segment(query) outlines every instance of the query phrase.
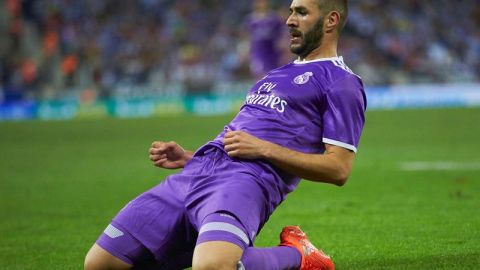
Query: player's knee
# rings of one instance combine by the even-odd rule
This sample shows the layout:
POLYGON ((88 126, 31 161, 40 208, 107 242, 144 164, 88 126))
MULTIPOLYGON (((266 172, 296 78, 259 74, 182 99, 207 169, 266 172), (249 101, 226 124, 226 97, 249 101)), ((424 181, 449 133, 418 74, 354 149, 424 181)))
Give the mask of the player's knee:
POLYGON ((211 256, 213 257, 206 258, 202 260, 194 262, 192 266, 192 270, 236 270, 237 268, 238 259, 221 258, 219 257, 211 256))
POLYGON ((88 256, 85 259, 84 266, 84 270, 125 270, 131 268, 129 267, 124 267, 116 265, 115 262, 100 258, 96 257, 88 256))
POLYGON ((242 248, 239 247, 231 243, 219 241, 213 241, 211 242, 206 242, 199 245, 195 248, 193 257, 192 266, 192 270, 236 270, 237 264, 241 257, 243 252, 242 248))
POLYGON ((84 269, 87 270, 126 270, 131 268, 131 266, 120 260, 101 248, 95 244, 89 251, 86 256, 84 262, 84 269))
POLYGON ((84 266, 84 270, 104 270, 109 269, 108 266, 103 263, 100 259, 95 256, 88 253, 86 257, 85 256, 84 266))
POLYGON ((95 255, 90 252, 86 255, 84 263, 84 270, 106 270, 111 269, 107 261, 95 255))

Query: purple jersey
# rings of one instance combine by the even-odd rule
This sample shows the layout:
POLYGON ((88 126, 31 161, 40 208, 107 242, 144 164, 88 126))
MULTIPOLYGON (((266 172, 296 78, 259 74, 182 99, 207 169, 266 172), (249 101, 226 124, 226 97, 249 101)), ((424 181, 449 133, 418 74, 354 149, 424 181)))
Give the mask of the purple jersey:
MULTIPOLYGON (((350 70, 345 64, 342 57, 336 57, 302 62, 296 61, 271 71, 251 88, 240 111, 223 132, 218 135, 210 144, 223 148, 223 138, 226 130, 241 130, 259 138, 304 153, 324 153, 326 144, 336 145, 356 152, 364 123, 364 114, 366 107, 366 100, 361 79, 350 70)), ((288 177, 282 176, 292 190, 300 180, 292 176, 288 177)))
POLYGON ((248 20, 248 26, 251 38, 251 46, 250 51, 252 70, 255 74, 262 76, 271 70, 278 67, 281 54, 278 48, 277 43, 282 36, 284 29, 283 21, 275 13, 271 13, 266 16, 259 16, 251 15, 248 20))

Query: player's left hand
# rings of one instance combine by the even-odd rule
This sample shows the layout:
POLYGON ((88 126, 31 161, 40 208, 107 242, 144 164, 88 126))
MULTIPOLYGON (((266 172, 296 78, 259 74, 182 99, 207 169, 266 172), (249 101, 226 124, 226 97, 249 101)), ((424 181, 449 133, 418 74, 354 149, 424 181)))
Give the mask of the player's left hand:
POLYGON ((260 139, 242 131, 230 131, 225 134, 223 142, 225 150, 230 157, 242 158, 247 159, 258 159, 263 158, 268 150, 271 143, 260 139))

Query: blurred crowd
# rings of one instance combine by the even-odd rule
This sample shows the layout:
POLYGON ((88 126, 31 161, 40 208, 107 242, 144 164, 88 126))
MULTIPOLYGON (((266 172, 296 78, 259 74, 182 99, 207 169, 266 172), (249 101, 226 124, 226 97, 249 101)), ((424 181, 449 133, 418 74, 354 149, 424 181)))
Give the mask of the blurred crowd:
POLYGON ((480 28, 480 2, 476 0, 453 1, 447 0, 406 0, 402 1, 384 0, 360 0, 352 1, 346 38, 343 44, 347 61, 351 61, 353 69, 362 76, 367 84, 372 85, 419 83, 475 82, 480 81, 480 28))
MULTIPOLYGON (((73 98, 84 92, 102 98, 143 93, 193 92, 200 93, 236 82, 255 80, 251 72, 249 50, 251 37, 245 22, 252 10, 252 0, 235 1, 209 0, 101 0, 0 0, 0 100, 73 98)), ((339 52, 354 71, 362 77, 367 85, 381 86, 391 84, 464 82, 480 82, 480 6, 477 0, 452 1, 446 0, 351 0, 349 21, 343 35, 339 52)), ((282 21, 287 18, 289 1, 272 1, 272 7, 282 21)), ((283 49, 282 64, 292 59, 286 46, 278 46, 283 49)), ((288 39, 283 39, 283 43, 288 45, 288 39)))

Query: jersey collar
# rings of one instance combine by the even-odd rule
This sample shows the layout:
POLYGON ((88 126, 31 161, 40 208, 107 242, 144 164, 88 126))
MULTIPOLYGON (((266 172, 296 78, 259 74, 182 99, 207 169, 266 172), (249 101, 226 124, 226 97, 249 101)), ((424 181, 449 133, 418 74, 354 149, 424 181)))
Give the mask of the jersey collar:
POLYGON ((343 57, 341 56, 336 56, 338 57, 323 58, 313 59, 315 60, 302 61, 298 59, 293 62, 295 64, 305 64, 314 62, 331 61, 343 61, 343 57))

